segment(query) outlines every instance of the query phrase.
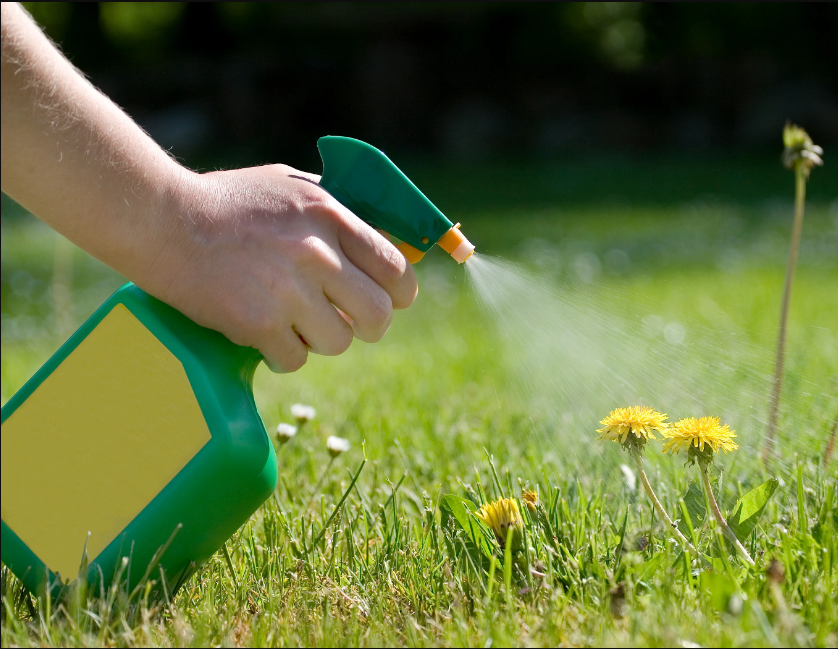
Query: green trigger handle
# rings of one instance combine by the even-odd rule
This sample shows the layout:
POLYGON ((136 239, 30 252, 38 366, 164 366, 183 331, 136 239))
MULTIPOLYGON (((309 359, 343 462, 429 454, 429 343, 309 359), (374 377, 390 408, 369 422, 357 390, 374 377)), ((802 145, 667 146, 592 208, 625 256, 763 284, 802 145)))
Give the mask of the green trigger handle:
POLYGON ((366 143, 349 137, 326 136, 320 138, 317 144, 323 163, 323 172, 320 183, 333 197, 364 221, 391 234, 403 242, 398 247, 412 263, 416 263, 436 242, 461 264, 475 249, 459 231, 459 223, 456 227, 381 151, 366 143))

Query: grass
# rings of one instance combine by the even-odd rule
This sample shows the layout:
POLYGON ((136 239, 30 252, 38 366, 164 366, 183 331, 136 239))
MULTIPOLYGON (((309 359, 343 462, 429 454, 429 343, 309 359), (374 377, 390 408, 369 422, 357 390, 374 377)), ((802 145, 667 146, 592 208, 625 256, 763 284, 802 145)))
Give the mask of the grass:
MULTIPOLYGON (((619 466, 629 459, 614 445, 599 447, 594 440, 597 421, 574 421, 550 433, 550 411, 535 434, 532 404, 515 390, 511 361, 475 303, 460 269, 437 254, 418 265, 420 296, 412 309, 398 314, 386 339, 376 346, 357 343, 341 358, 314 358, 297 374, 276 377, 260 367, 255 382, 257 401, 269 430, 289 419, 292 402, 314 404, 318 417, 278 451, 281 478, 277 491, 226 544, 230 562, 220 551, 171 600, 133 599, 116 588, 99 600, 76 593, 61 602, 36 601, 4 567, 2 645, 84 645, 648 645, 835 646, 838 642, 838 542, 838 469, 822 462, 827 433, 838 409, 837 207, 816 196, 809 206, 790 317, 788 369, 780 431, 780 461, 766 470, 749 448, 759 446, 760 430, 737 427, 744 450, 720 459, 712 477, 723 510, 729 514, 740 496, 773 476, 781 482, 745 543, 758 565, 747 569, 705 520, 691 520, 697 545, 713 562, 713 572, 684 562, 641 491, 630 491, 619 466), (545 577, 529 577, 497 547, 492 562, 467 552, 468 538, 440 518, 439 503, 446 493, 474 501, 520 495, 522 485, 538 489, 544 513, 526 519, 531 564, 545 577), (333 433, 353 442, 313 492, 329 462, 324 440, 333 433)), ((544 281, 563 285, 575 299, 607 304, 612 294, 638 306, 636 315, 620 311, 617 318, 652 314, 739 336, 733 360, 744 371, 725 374, 723 389, 767 413, 769 391, 757 395, 769 375, 791 218, 791 179, 787 178, 789 200, 773 199, 754 171, 743 195, 694 200, 668 193, 666 202, 580 198, 563 202, 546 194, 513 205, 493 179, 490 186, 453 187, 434 172, 418 170, 416 180, 447 211, 461 204, 457 217, 479 249, 522 260, 544 281), (593 255, 601 262, 594 276, 577 273, 577 255, 593 255), (471 195, 484 197, 471 211, 467 207, 471 195)), ((52 295, 55 236, 29 219, 4 218, 2 242, 2 399, 6 401, 59 345, 52 295)), ((698 473, 650 448, 645 465, 666 510, 680 520, 698 473)), ((71 281, 74 318, 79 324, 122 280, 96 262, 76 251, 71 281)), ((698 360, 688 368, 696 384, 717 382, 712 365, 698 360)), ((556 412, 581 409, 554 395, 556 412)), ((662 170, 633 171, 644 183, 662 170)))

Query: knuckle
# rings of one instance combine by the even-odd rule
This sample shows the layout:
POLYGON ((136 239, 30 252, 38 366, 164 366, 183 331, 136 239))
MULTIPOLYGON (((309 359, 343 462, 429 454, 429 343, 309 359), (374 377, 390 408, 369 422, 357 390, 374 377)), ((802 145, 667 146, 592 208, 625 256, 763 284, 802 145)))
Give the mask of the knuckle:
POLYGON ((396 281, 402 278, 405 274, 407 261, 403 255, 398 250, 394 245, 385 245, 381 252, 381 258, 384 263, 382 265, 382 272, 386 280, 391 281, 396 281))
POLYGON ((382 291, 374 297, 368 312, 368 321, 373 328, 380 331, 381 337, 392 320, 393 310, 392 300, 386 292, 382 291))
POLYGON ((223 325, 216 326, 209 325, 223 332, 236 345, 258 347, 266 341, 266 335, 271 327, 272 320, 267 312, 261 309, 249 309, 237 301, 220 301, 219 306, 223 313, 223 325))
POLYGON ((343 219, 341 212, 342 207, 338 201, 321 188, 313 187, 306 190, 304 194, 308 210, 313 212, 322 219, 328 222, 341 222, 343 219))
POLYGON ((304 268, 309 272, 321 271, 324 270, 331 273, 335 273, 341 271, 341 261, 335 250, 325 241, 317 236, 308 236, 302 240, 298 258, 299 265, 304 268))
POLYGON ((324 191, 320 188, 309 183, 300 183, 294 191, 284 196, 284 199, 287 203, 287 212, 294 213, 311 218, 316 218, 322 220, 329 220, 331 212, 335 211, 332 205, 333 199, 324 191))
POLYGON ((289 350, 286 350, 281 361, 281 366, 285 372, 293 372, 298 370, 304 366, 307 361, 308 355, 308 351, 302 344, 289 350))
POLYGON ((260 310, 250 314, 247 318, 246 329, 250 332, 252 337, 258 342, 263 341, 275 333, 276 324, 274 320, 268 312, 260 310))
POLYGON ((341 320, 341 326, 335 328, 326 346, 322 353, 329 356, 336 356, 345 352, 351 345, 353 338, 353 333, 350 327, 341 320))
POLYGON ((393 302, 394 308, 402 309, 410 306, 414 301, 418 293, 418 284, 415 275, 411 269, 407 269, 409 270, 403 275, 393 296, 393 302))

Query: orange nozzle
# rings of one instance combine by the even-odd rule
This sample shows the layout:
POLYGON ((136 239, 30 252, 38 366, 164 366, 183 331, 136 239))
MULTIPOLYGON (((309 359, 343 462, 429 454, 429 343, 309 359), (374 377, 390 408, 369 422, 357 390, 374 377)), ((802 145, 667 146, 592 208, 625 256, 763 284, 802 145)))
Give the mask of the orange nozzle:
POLYGON ((424 256, 425 252, 419 250, 413 246, 405 242, 402 242, 395 246, 405 257, 410 264, 418 263, 424 256))
POLYGON ((475 248, 462 233, 460 230, 460 223, 457 223, 439 239, 438 244, 441 248, 447 252, 459 263, 464 263, 474 252, 475 248))

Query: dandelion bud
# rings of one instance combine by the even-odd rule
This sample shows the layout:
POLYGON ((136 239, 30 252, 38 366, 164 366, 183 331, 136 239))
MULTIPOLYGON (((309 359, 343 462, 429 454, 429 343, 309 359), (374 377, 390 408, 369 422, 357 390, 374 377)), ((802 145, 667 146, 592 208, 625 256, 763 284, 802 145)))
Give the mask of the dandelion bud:
POLYGON ((330 436, 327 440, 326 444, 328 453, 334 458, 347 451, 350 449, 350 443, 347 439, 334 436, 330 436))
POLYGON ((492 530, 500 546, 505 547, 509 529, 513 529, 512 542, 512 549, 516 551, 523 549, 523 523, 516 500, 503 498, 484 505, 474 514, 492 530))
POLYGON ((283 445, 296 435, 298 428, 290 424, 284 423, 280 423, 277 427, 276 432, 279 443, 283 445))
POLYGON ((813 166, 823 166, 822 158, 823 150, 820 146, 815 145, 806 131, 800 127, 787 122, 783 131, 783 140, 785 148, 782 157, 783 164, 788 168, 793 169, 799 166, 804 170, 804 174, 807 178, 810 170, 813 166))
POLYGON ((538 496, 537 492, 530 490, 524 489, 522 492, 522 501, 531 512, 535 512, 538 502, 538 496))
POLYGON ((291 413, 292 415, 300 425, 304 424, 314 419, 316 414, 314 407, 298 403, 291 405, 291 413))

